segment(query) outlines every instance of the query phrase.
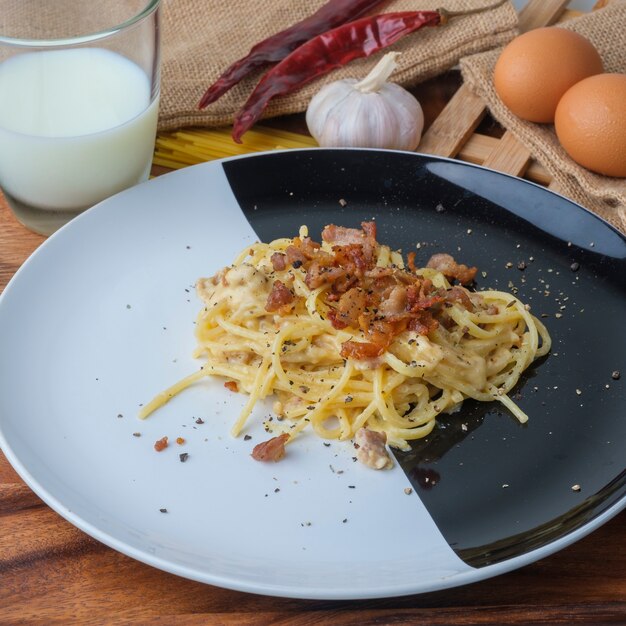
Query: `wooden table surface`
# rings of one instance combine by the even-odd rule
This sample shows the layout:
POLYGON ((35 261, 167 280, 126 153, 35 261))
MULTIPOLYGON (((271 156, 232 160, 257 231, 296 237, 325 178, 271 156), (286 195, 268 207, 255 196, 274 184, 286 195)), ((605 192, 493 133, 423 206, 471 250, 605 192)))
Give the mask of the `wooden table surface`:
MULTIPOLYGON (((626 624, 626 512, 622 513, 589 536, 557 554, 500 577, 454 589, 407 597, 353 602, 305 601, 265 597, 236 592, 185 580, 130 559, 82 533, 49 508, 22 482, 0 451, 0 624, 39 623, 226 624, 419 624, 579 624, 626 624)), ((18 224, 0 196, 0 292, 27 257, 45 240, 18 224)), ((458 76, 452 73, 417 87, 429 126, 440 114, 458 88, 458 76)), ((279 127, 295 130, 303 128, 302 115, 272 122, 279 127)), ((503 132, 486 119, 481 122, 482 132, 501 137, 503 132)), ((435 145, 439 130, 435 124, 426 140, 435 145)), ((558 5, 553 1, 535 5, 558 5)), ((445 152, 445 146, 438 145, 439 152, 445 152)), ((164 173, 159 167, 154 174, 164 173)))

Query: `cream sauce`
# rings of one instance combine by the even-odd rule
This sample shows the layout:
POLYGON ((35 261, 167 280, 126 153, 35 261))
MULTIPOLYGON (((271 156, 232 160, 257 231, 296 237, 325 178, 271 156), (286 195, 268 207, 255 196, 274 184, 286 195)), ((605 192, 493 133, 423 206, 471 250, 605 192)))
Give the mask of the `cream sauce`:
POLYGON ((265 304, 271 290, 272 283, 266 273, 247 263, 223 270, 210 279, 200 279, 197 283, 197 294, 210 307, 217 306, 221 303, 226 304, 234 317, 245 311, 249 314, 265 314, 265 304))

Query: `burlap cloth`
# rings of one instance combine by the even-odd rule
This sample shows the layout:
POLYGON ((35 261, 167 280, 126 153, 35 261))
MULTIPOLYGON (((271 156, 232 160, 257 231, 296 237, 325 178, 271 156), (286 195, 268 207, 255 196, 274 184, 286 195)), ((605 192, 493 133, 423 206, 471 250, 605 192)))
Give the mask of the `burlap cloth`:
MULTIPOLYGON (((263 74, 263 70, 257 71, 203 111, 197 110, 197 103, 208 86, 233 62, 246 54, 255 43, 314 13, 327 0, 266 0, 260 3, 242 0, 163 0, 162 88, 159 130, 169 130, 194 125, 213 127, 229 124, 263 74)), ((489 49, 507 42, 516 34, 517 14, 509 2, 499 8, 482 14, 456 18, 443 27, 425 28, 402 39, 391 48, 402 53, 392 80, 406 86, 414 84, 440 73, 456 64, 462 56, 489 49)), ((363 77, 382 56, 380 52, 367 59, 359 60, 310 83, 293 94, 273 100, 265 111, 264 117, 305 111, 313 95, 327 82, 347 77, 363 77)), ((494 0, 392 0, 380 6, 376 13, 415 10, 434 10, 443 5, 450 11, 466 10, 493 4, 494 0)))
MULTIPOLYGON (((563 194, 595 212, 626 233, 626 179, 608 177, 595 174, 576 164, 560 146, 552 125, 542 125, 520 120, 507 109, 496 94, 493 81, 493 71, 501 49, 469 56, 461 61, 461 68, 465 82, 485 101, 493 116, 520 141, 549 172, 561 188, 563 194)), ((602 58, 606 72, 626 73, 626 2, 619 2, 585 16, 567 22, 561 26, 575 31, 588 38, 598 50, 602 58)))

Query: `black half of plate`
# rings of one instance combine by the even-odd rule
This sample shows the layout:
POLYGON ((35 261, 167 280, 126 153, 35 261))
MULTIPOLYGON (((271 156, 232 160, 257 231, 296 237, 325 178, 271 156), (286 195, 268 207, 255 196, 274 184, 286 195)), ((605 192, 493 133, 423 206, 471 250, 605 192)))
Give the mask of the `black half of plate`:
POLYGON ((461 412, 440 420, 435 432, 396 457, 449 544, 469 565, 482 566, 505 560, 545 545, 588 523, 626 495, 626 352, 624 325, 626 318, 626 239, 604 221, 566 199, 524 181, 459 162, 414 154, 360 150, 312 150, 279 153, 227 161, 223 166, 239 204, 261 240, 296 235, 300 224, 307 224, 314 239, 328 222, 356 227, 364 220, 376 219, 379 241, 417 254, 416 264, 424 264, 434 252, 450 252, 459 261, 479 267, 477 289, 495 288, 516 293, 548 327, 553 339, 552 353, 530 368, 514 391, 513 398, 531 418, 524 426, 496 403, 465 402, 461 412))

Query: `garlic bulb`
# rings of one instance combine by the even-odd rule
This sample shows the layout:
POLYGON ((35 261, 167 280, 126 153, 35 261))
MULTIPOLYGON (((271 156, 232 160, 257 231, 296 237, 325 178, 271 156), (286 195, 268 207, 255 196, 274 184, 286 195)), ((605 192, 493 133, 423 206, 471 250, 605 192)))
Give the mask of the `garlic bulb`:
POLYGON ((306 115, 308 130, 320 145, 326 147, 364 147, 415 150, 421 138, 424 120, 422 108, 415 97, 397 84, 386 82, 397 65, 395 60, 399 53, 392 52, 385 55, 367 76, 360 82, 355 79, 345 79, 325 85, 311 100, 306 115))

